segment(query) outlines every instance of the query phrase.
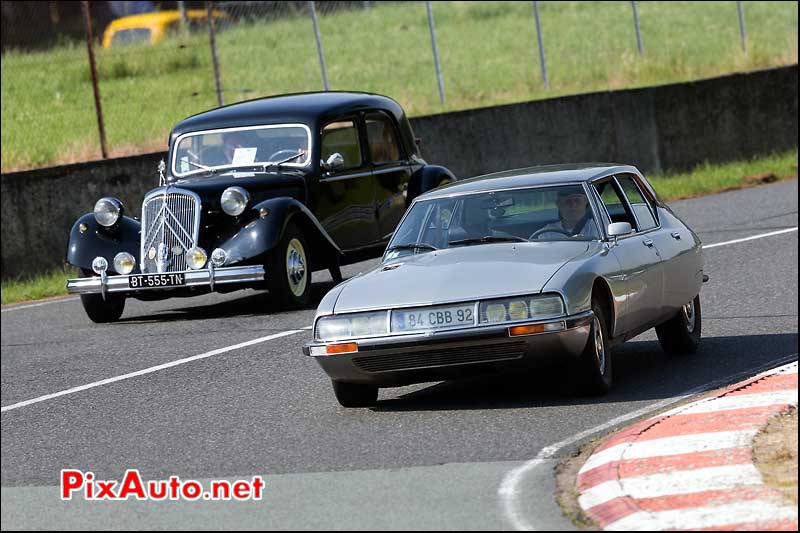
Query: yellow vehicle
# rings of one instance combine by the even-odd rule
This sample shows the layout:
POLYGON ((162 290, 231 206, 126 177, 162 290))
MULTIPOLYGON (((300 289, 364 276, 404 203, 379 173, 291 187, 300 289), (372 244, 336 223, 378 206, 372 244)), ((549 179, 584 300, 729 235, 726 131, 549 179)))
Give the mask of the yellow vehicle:
MULTIPOLYGON (((177 30, 180 24, 180 12, 175 9, 156 12, 132 15, 113 20, 104 31, 102 46, 106 48, 117 47, 130 44, 143 43, 155 44, 161 41, 170 33, 177 30)), ((191 27, 206 25, 207 14, 205 10, 187 10, 187 17, 191 27)), ((220 11, 213 12, 216 21, 227 19, 226 14, 220 11)))

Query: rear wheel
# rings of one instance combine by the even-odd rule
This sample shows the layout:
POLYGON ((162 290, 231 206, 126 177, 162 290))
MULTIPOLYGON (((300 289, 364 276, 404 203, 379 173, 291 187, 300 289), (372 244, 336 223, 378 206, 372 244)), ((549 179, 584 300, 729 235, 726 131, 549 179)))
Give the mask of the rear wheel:
POLYGON ((696 352, 701 338, 701 308, 699 294, 692 301, 682 307, 680 311, 671 319, 655 328, 658 339, 665 352, 677 354, 687 354, 696 352))
POLYGON ((271 298, 282 308, 294 309, 303 308, 309 303, 311 288, 311 274, 307 243, 302 231, 295 224, 290 224, 286 229, 277 247, 271 252, 265 268, 271 298))
POLYGON ((332 384, 338 402, 344 407, 352 408, 353 407, 368 407, 376 405, 379 388, 372 385, 333 381, 332 384))
MULTIPOLYGON (((118 321, 123 313, 125 304, 125 297, 120 295, 110 294, 106 294, 105 300, 101 294, 82 294, 80 296, 83 307, 88 317, 95 323, 109 323, 118 321)), ((83 276, 88 277, 97 277, 94 272, 82 269, 83 276)))
POLYGON ((612 383, 612 362, 608 332, 607 321, 603 307, 597 299, 593 297, 592 308, 594 315, 588 341, 577 363, 577 372, 578 382, 581 392, 588 394, 604 394, 610 390, 612 383))

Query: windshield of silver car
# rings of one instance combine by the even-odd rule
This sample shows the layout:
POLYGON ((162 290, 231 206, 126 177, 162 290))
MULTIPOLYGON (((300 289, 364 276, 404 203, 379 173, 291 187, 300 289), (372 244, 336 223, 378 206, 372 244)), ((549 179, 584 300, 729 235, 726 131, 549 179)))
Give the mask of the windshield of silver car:
POLYGON ((516 242, 594 240, 599 239, 600 234, 587 196, 581 184, 531 188, 485 192, 424 200, 415 203, 396 231, 387 249, 385 260, 411 254, 460 246, 481 245, 502 242, 516 242))
POLYGON ((201 131, 182 135, 175 143, 172 160, 172 173, 177 177, 206 173, 210 170, 261 165, 282 162, 282 166, 301 167, 309 164, 311 139, 309 127, 301 124, 286 124, 201 131))

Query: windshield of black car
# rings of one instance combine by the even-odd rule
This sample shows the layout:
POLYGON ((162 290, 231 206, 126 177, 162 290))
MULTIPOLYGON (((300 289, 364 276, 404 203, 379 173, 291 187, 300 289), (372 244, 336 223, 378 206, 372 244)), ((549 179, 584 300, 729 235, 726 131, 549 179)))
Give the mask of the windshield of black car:
POLYGON ((477 193, 416 201, 395 232, 384 259, 392 259, 400 256, 456 247, 500 243, 505 242, 599 240, 599 231, 583 186, 576 184, 559 186, 527 188, 477 193))
POLYGON ((265 164, 285 161, 280 167, 302 167, 310 164, 311 141, 310 128, 301 124, 284 124, 201 131, 182 135, 175 141, 172 156, 172 173, 176 178, 214 173, 237 168, 264 168, 265 164))

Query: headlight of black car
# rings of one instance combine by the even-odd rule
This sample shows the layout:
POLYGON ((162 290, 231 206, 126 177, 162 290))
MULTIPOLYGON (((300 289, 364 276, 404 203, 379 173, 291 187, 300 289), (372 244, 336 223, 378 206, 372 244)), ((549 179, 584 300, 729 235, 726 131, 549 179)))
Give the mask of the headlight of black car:
POLYGON ((221 207, 225 213, 231 216, 238 216, 243 213, 250 199, 249 193, 245 189, 235 186, 227 188, 222 194, 221 199, 221 207))
POLYGON ((124 207, 121 201, 112 197, 106 197, 97 201, 94 207, 94 216, 96 221, 101 225, 105 227, 111 227, 119 221, 123 214, 124 207))

